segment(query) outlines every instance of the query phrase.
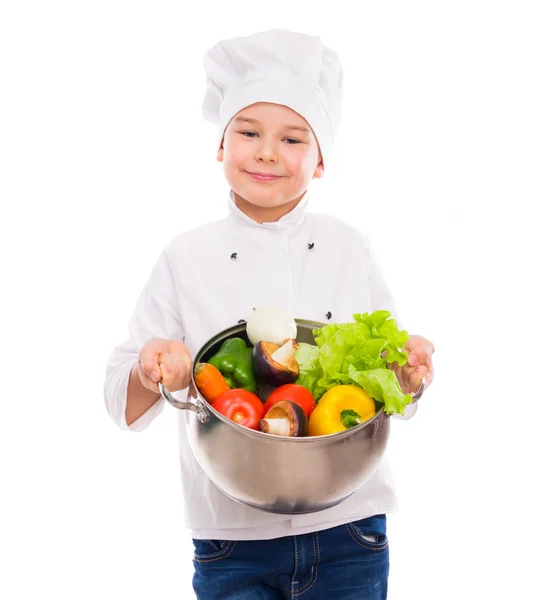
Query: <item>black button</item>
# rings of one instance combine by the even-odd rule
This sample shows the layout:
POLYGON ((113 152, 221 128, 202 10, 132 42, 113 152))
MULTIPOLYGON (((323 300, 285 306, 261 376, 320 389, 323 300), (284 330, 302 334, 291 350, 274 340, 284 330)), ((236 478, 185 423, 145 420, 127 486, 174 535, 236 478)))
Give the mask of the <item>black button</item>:
POLYGON ((246 322, 245 320, 241 319, 238 321, 238 324, 241 324, 246 322))
POLYGON ((329 310, 326 314, 327 319, 330 320, 332 316, 332 314, 329 310))
POLYGON ((308 249, 310 249, 310 250, 314 248, 314 242, 310 243, 308 243, 308 249))
POLYGON ((237 260, 237 252, 236 254, 235 252, 231 254, 231 259, 235 260, 236 258, 237 260))

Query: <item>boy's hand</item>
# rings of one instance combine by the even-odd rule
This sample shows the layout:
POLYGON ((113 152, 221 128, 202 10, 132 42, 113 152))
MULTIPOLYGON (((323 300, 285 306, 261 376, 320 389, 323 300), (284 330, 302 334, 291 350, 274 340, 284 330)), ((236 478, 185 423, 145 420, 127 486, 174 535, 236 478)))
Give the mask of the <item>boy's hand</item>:
POLYGON ((432 361, 432 356, 434 352, 434 345, 430 341, 419 335, 414 335, 409 338, 403 349, 408 353, 408 362, 400 368, 397 363, 393 363, 391 367, 395 372, 404 393, 412 394, 418 392, 422 379, 425 378, 425 383, 427 387, 432 383, 434 373, 432 361))
POLYGON ((191 382, 192 359, 189 351, 185 345, 178 341, 155 338, 148 341, 140 350, 137 368, 140 380, 144 387, 155 392, 159 392, 158 381, 162 381, 170 392, 182 390, 188 387, 191 382))

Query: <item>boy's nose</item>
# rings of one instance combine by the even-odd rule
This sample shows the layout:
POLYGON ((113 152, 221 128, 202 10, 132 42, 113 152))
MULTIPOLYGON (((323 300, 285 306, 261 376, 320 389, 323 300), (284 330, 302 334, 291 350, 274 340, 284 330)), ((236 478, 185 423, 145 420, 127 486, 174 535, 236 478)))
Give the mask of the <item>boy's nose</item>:
POLYGON ((278 161, 278 155, 275 149, 271 145, 267 144, 263 144, 256 152, 256 159, 259 160, 278 161))

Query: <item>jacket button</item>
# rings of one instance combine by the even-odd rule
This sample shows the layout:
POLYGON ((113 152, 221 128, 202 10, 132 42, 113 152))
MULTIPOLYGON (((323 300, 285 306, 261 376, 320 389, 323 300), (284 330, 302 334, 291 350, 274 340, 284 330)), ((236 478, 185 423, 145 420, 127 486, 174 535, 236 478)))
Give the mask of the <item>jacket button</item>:
POLYGON ((232 253, 230 258, 234 260, 237 259, 237 253, 233 252, 235 253, 232 253))
POLYGON ((310 250, 314 248, 314 242, 310 243, 308 243, 308 249, 310 249, 310 250))
POLYGON ((330 320, 332 316, 332 314, 329 310, 326 314, 327 319, 330 320))

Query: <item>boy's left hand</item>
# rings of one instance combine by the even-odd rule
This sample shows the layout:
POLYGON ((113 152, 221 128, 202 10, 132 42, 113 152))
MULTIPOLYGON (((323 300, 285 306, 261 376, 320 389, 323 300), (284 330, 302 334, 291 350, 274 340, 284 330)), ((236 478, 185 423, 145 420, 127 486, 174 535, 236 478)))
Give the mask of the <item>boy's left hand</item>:
POLYGON ((403 392, 411 394, 415 393, 419 390, 423 377, 427 388, 432 382, 434 374, 432 360, 432 356, 434 352, 434 345, 430 341, 423 337, 418 335, 414 335, 409 338, 403 349, 408 353, 408 361, 400 368, 397 363, 393 363, 391 367, 396 374, 403 392))

